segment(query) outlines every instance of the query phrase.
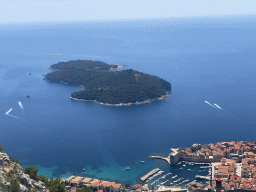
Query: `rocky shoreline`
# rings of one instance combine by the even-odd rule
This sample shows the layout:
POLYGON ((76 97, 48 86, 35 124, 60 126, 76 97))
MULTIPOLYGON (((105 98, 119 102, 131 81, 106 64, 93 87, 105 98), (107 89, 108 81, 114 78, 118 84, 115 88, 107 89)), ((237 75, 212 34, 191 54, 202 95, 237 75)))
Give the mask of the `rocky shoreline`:
POLYGON ((162 101, 167 99, 170 95, 169 96, 167 92, 166 91, 166 95, 162 95, 162 96, 155 99, 149 99, 139 102, 138 101, 135 103, 121 103, 117 104, 103 103, 96 100, 87 100, 74 98, 70 96, 69 98, 73 100, 80 101, 93 101, 93 102, 101 105, 110 106, 129 106, 142 104, 151 103, 151 102, 156 100, 160 100, 162 101))

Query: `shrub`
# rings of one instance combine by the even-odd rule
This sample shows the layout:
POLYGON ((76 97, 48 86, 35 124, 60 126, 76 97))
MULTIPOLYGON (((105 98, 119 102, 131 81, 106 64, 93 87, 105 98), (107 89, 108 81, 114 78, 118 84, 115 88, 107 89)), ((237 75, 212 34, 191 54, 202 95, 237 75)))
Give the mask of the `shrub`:
POLYGON ((10 191, 13 192, 20 192, 20 187, 18 182, 14 180, 11 180, 10 191))
POLYGON ((35 179, 37 179, 37 175, 38 169, 36 167, 32 166, 28 167, 24 167, 26 168, 23 170, 24 173, 29 175, 31 179, 37 180, 35 179))

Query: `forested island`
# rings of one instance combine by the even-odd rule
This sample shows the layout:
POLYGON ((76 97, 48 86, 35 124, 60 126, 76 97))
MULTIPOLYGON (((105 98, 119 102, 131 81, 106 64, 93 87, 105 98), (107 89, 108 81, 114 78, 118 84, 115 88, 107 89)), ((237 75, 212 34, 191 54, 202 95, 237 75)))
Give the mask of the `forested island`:
POLYGON ((83 90, 71 93, 70 98, 75 100, 92 101, 105 105, 116 106, 137 104, 144 103, 148 103, 154 100, 164 100, 169 96, 167 92, 171 90, 171 84, 168 82, 158 77, 130 69, 116 70, 125 66, 118 65, 111 65, 100 61, 80 60, 74 60, 76 61, 61 62, 51 65, 49 69, 54 70, 46 75, 45 75, 44 79, 52 82, 58 82, 73 85, 82 85, 83 90))

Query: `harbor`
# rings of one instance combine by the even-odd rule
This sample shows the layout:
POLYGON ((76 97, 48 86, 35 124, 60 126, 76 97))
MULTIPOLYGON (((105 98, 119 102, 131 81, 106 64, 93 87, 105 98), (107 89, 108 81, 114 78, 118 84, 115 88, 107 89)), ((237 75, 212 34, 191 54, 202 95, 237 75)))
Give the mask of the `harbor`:
POLYGON ((144 182, 144 181, 152 175, 159 171, 161 169, 157 168, 155 169, 154 169, 150 171, 146 174, 139 179, 144 182))
MULTIPOLYGON (((150 188, 154 188, 155 190, 159 189, 164 186, 169 186, 169 185, 178 187, 182 189, 186 188, 189 183, 197 181, 197 182, 201 184, 205 184, 207 183, 209 179, 209 175, 206 174, 210 173, 210 169, 209 164, 201 163, 188 162, 184 161, 179 161, 176 165, 172 166, 169 167, 169 171, 168 169, 164 169, 161 166, 154 169, 153 169, 141 177, 140 178, 141 184, 147 184, 150 188), (201 170, 207 170, 205 171, 201 172, 203 171, 201 170)), ((153 156, 153 158, 162 160, 161 156, 153 156)), ((166 164, 161 161, 156 161, 160 164, 166 164)))

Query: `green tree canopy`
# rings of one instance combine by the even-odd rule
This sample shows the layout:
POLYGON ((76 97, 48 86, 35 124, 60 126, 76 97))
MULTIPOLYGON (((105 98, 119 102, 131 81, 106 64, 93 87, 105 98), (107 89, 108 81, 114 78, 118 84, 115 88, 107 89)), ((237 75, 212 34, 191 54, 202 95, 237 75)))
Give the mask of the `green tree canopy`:
POLYGON ((21 191, 20 188, 19 183, 16 181, 12 179, 10 183, 11 183, 10 187, 10 191, 13 192, 20 192, 21 191))
POLYGON ((28 166, 30 167, 25 167, 25 169, 23 171, 24 173, 29 175, 30 177, 31 178, 35 180, 37 180, 37 175, 38 169, 37 168, 33 166, 28 166))
POLYGON ((50 192, 65 192, 65 183, 62 181, 61 180, 58 176, 56 179, 51 178, 50 180, 46 182, 46 188, 49 189, 50 192))
POLYGON ((89 187, 85 186, 83 188, 75 190, 77 191, 75 192, 93 192, 89 187))

